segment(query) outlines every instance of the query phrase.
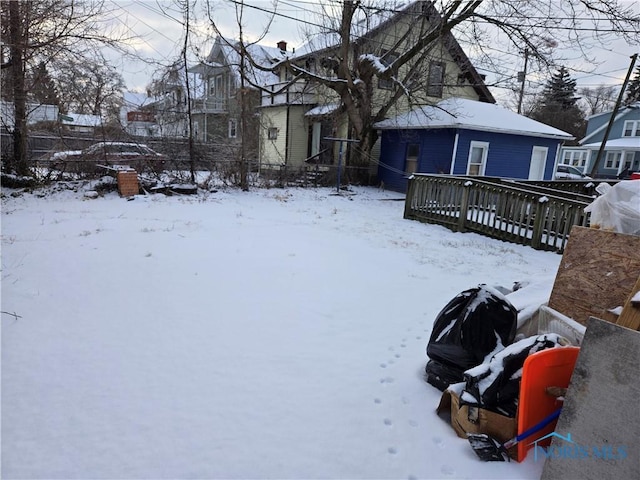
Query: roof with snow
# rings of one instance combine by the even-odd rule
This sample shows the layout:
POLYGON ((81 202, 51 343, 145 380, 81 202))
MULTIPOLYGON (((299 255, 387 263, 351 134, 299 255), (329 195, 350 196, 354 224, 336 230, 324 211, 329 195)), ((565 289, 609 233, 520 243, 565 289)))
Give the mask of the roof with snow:
POLYGON ((390 129, 434 129, 453 128, 483 131, 489 131, 512 134, 562 139, 567 140, 574 138, 571 134, 526 117, 494 104, 453 97, 443 100, 435 105, 419 107, 399 116, 376 123, 374 127, 381 130, 390 129))
POLYGON ((70 125, 86 127, 99 127, 102 123, 102 119, 100 115, 84 114, 79 114, 72 112, 70 112, 65 115, 73 120, 67 120, 63 117, 61 122, 65 125, 70 125))
MULTIPOLYGON (((640 137, 624 137, 622 138, 608 140, 605 145, 606 149, 635 150, 640 150, 640 137)), ((590 149, 599 149, 602 142, 593 142, 581 146, 590 149)))
MULTIPOLYGON (((231 39, 224 38, 219 36, 216 39, 206 60, 193 67, 189 68, 189 72, 205 75, 209 69, 228 67, 237 82, 240 82, 240 69, 241 57, 238 52, 239 42, 231 39), (224 64, 217 61, 220 56, 224 59, 224 64)), ((245 48, 251 58, 259 65, 265 68, 273 68, 274 65, 286 58, 287 52, 275 47, 269 47, 257 44, 246 44, 245 48)), ((246 62, 245 69, 249 82, 258 85, 264 85, 276 83, 280 80, 277 75, 271 71, 264 71, 246 62)))

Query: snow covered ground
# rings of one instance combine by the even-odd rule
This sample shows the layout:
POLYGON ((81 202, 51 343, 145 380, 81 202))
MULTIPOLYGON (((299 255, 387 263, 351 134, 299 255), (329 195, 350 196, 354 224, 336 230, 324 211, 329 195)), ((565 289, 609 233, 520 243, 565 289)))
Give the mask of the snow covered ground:
POLYGON ((224 190, 192 197, 140 196, 129 202, 112 193, 94 200, 84 199, 82 193, 64 192, 42 197, 30 194, 2 199, 2 312, 2 358, 2 478, 93 479, 255 478, 402 479, 421 478, 538 479, 543 465, 530 456, 522 463, 483 463, 435 412, 441 392, 424 382, 425 350, 434 317, 453 296, 480 283, 510 287, 516 280, 533 282, 512 296, 515 307, 532 309, 547 299, 562 256, 402 219, 404 204, 395 193, 359 188, 341 197, 331 189, 224 190))

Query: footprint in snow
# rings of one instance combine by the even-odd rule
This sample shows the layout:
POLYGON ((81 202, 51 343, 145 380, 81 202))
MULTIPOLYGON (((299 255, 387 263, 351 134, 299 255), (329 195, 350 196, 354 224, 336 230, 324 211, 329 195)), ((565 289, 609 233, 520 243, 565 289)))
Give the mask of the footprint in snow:
POLYGON ((455 476, 456 472, 454 468, 448 465, 443 465, 441 468, 441 473, 446 476, 449 477, 455 476))

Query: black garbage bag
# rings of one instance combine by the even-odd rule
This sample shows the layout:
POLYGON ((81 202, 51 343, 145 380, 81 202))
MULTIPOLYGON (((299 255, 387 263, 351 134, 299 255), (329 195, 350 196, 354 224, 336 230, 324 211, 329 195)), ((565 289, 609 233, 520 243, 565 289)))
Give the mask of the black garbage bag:
POLYGON ((460 293, 449 302, 436 317, 433 330, 427 346, 427 354, 430 359, 426 367, 427 381, 442 391, 450 384, 463 381, 463 372, 482 363, 488 355, 497 352, 513 341, 517 325, 517 311, 502 293, 483 284, 460 293))
POLYGON ((460 404, 477 406, 509 416, 515 416, 516 412, 523 366, 527 357, 533 353, 546 349, 567 345, 569 342, 558 334, 548 333, 525 338, 508 346, 493 356, 489 361, 468 370, 464 373, 465 386, 460 397, 460 404))

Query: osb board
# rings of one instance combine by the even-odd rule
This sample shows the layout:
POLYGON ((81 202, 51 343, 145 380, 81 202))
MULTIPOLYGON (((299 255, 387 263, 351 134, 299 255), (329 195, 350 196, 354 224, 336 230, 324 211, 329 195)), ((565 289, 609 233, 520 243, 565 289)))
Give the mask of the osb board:
POLYGON ((607 310, 623 306, 629 297, 630 293, 640 274, 640 237, 578 226, 573 226, 555 280, 548 306, 586 326, 589 317, 596 317, 616 323, 617 317, 607 310))
POLYGON ((635 285, 631 291, 620 315, 616 323, 618 325, 635 330, 640 330, 640 303, 632 303, 631 300, 634 296, 634 295, 640 291, 640 276, 635 285))

